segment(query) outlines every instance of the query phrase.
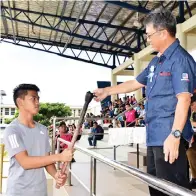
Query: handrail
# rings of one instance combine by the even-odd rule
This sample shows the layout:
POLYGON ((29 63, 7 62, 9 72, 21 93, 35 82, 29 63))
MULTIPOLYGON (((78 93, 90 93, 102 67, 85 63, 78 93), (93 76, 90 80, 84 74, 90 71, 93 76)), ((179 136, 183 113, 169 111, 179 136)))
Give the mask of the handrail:
MULTIPOLYGON (((139 170, 135 168, 122 163, 117 162, 106 157, 102 155, 95 152, 89 150, 85 148, 80 147, 79 145, 75 144, 74 147, 77 150, 89 156, 90 156, 96 160, 98 160, 110 166, 123 172, 133 176, 147 184, 152 187, 158 190, 171 196, 196 196, 196 193, 193 192, 185 188, 179 186, 173 183, 163 180, 139 170)), ((58 143, 61 142, 62 142, 68 145, 71 143, 59 138, 58 138, 58 143)))

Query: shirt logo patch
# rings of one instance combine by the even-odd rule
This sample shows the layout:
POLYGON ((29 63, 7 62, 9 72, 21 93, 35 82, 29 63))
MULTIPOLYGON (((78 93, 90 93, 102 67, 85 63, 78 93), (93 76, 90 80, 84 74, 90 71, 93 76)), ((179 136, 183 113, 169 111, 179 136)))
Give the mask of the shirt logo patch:
POLYGON ((14 149, 19 147, 19 145, 17 141, 16 136, 15 134, 11 134, 13 135, 9 135, 8 138, 11 145, 11 148, 14 149))
POLYGON ((160 72, 160 76, 171 76, 171 73, 169 72, 160 72))
POLYGON ((40 131, 41 132, 39 133, 44 135, 44 132, 40 131))
POLYGON ((181 81, 189 81, 188 73, 182 73, 182 76, 181 81))

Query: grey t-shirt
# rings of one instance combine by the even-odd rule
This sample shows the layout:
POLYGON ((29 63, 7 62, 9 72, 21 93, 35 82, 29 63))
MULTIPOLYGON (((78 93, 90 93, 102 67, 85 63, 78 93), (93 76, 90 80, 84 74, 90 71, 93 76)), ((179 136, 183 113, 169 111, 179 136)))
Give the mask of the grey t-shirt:
POLYGON ((47 184, 45 175, 44 168, 40 168, 34 169, 24 170, 16 160, 15 155, 23 151, 27 151, 29 156, 45 156, 50 150, 49 138, 47 128, 39 123, 35 123, 35 128, 29 128, 18 121, 16 118, 4 131, 4 139, 5 147, 8 152, 10 159, 10 165, 7 184, 7 191, 6 196, 47 196, 47 184))

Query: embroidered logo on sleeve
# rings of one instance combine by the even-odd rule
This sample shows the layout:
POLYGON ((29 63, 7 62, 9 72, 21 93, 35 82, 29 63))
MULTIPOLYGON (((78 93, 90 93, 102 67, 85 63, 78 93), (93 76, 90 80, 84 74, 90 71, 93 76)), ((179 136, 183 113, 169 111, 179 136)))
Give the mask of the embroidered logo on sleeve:
POLYGON ((14 134, 10 135, 9 134, 8 138, 11 145, 11 148, 15 149, 13 148, 18 148, 19 146, 19 145, 17 141, 16 135, 14 134))
POLYGON ((182 73, 182 76, 181 81, 189 81, 188 73, 182 73))

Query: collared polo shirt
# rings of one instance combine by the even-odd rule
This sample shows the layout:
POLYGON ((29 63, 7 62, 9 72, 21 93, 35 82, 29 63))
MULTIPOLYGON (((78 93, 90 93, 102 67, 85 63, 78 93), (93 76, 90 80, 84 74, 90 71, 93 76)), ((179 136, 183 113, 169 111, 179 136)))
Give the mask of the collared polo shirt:
MULTIPOLYGON (((136 80, 140 83, 146 86, 146 103, 145 107, 146 113, 146 118, 145 116, 147 134, 146 140, 147 146, 162 146, 165 140, 171 132, 171 130, 173 125, 176 107, 178 100, 177 95, 181 93, 188 93, 193 94, 194 89, 196 86, 196 64, 194 60, 190 54, 184 49, 180 45, 178 39, 170 45, 160 57, 156 56, 152 60, 144 71, 137 76, 136 80)), ((193 134, 190 121, 190 112, 189 112, 186 123, 183 130, 182 134, 184 138, 188 141, 190 140, 193 134)))

